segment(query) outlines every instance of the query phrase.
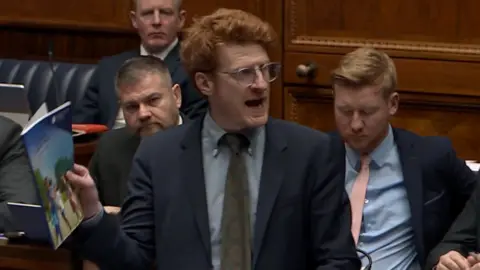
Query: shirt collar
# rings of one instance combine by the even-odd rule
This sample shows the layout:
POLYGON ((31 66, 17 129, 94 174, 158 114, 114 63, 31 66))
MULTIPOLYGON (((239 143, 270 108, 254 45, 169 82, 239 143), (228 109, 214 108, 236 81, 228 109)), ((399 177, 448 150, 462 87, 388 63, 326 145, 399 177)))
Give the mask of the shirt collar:
POLYGON ((176 125, 182 125, 183 123, 183 119, 181 115, 179 115, 178 124, 176 125))
POLYGON ((156 54, 151 54, 147 52, 143 45, 140 45, 140 55, 144 56, 151 55, 161 59, 164 60, 167 56, 173 49, 178 43, 178 38, 176 38, 170 45, 161 52, 156 54))
MULTIPOLYGON (((369 155, 373 164, 378 165, 376 166, 381 167, 385 164, 387 155, 394 146, 394 141, 393 130, 390 124, 389 127, 387 136, 383 140, 369 155)), ((346 156, 348 161, 352 167, 358 169, 360 165, 360 154, 345 144, 346 152, 346 156)))
MULTIPOLYGON (((226 131, 219 126, 213 119, 209 111, 207 111, 203 121, 203 126, 202 131, 203 137, 205 137, 213 147, 215 157, 218 153, 218 143, 222 136, 227 133, 226 131)), ((257 141, 257 137, 264 131, 264 126, 257 128, 243 132, 241 133, 246 136, 250 143, 248 150, 249 155, 253 155, 252 149, 255 149, 257 141)))

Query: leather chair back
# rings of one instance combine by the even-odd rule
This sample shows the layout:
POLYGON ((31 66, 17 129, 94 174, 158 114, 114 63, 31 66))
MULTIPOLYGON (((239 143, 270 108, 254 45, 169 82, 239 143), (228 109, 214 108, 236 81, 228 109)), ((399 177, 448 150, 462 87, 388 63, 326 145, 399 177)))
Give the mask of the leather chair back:
POLYGON ((72 109, 76 106, 83 97, 85 92, 89 85, 96 67, 96 65, 55 62, 51 63, 44 61, 18 60, 12 59, 0 59, 0 83, 6 83, 23 84, 28 94, 31 112, 33 113, 40 107, 42 103, 46 102, 49 110, 53 109, 67 101, 72 102, 72 109), (55 72, 52 72, 51 64, 55 72))

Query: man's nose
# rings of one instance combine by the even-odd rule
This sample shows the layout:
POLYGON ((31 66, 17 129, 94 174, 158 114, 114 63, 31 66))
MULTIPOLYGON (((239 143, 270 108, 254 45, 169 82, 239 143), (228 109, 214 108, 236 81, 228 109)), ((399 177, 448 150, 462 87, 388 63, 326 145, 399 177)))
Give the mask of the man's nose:
POLYGON ((260 91, 265 91, 268 87, 269 82, 268 82, 263 74, 263 73, 258 70, 257 69, 255 79, 252 85, 252 89, 253 88, 260 91))
POLYGON ((158 25, 161 23, 161 19, 159 10, 155 9, 157 10, 154 10, 153 19, 153 24, 158 25))
POLYGON ((150 116, 151 118, 151 112, 148 106, 141 104, 139 108, 138 115, 141 120, 148 119, 150 116))
POLYGON ((359 112, 354 112, 351 122, 351 127, 352 131, 356 132, 360 132, 363 129, 364 125, 363 118, 362 120, 358 113, 359 112))

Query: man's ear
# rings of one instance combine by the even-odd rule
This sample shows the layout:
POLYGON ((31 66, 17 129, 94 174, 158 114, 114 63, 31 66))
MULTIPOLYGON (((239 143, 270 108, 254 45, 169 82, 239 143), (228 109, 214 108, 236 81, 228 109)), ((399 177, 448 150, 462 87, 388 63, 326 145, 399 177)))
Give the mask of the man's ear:
POLYGON ((198 89, 203 95, 208 97, 208 96, 212 95, 214 89, 214 85, 212 80, 209 75, 206 74, 202 72, 197 72, 195 75, 195 82, 198 89))
POLYGON ((179 109, 181 107, 182 101, 182 97, 181 88, 179 84, 175 84, 174 86, 173 84, 172 90, 175 101, 176 107, 179 109))
POLYGON ((397 92, 395 92, 391 94, 389 100, 389 112, 390 116, 391 116, 395 115, 397 111, 399 106, 399 102, 400 98, 399 97, 399 93, 397 92))
POLYGON ((186 14, 187 14, 186 10, 182 10, 184 9, 180 10, 178 17, 179 15, 179 24, 178 26, 180 30, 184 27, 186 19, 186 14))
POLYGON ((139 29, 138 28, 136 17, 136 12, 132 10, 131 10, 129 14, 130 19, 132 27, 135 29, 139 29))

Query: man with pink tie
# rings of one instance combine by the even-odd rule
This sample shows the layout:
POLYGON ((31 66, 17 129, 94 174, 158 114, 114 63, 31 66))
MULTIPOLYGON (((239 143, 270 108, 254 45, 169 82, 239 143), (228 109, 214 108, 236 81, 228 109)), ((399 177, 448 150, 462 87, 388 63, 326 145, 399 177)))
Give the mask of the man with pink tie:
POLYGON ((434 136, 424 137, 402 129, 391 127, 390 120, 398 110, 400 96, 397 90, 397 77, 395 65, 388 55, 372 48, 360 48, 344 56, 332 77, 335 119, 338 131, 330 135, 337 141, 338 151, 345 156, 343 167, 345 186, 351 200, 352 216, 352 233, 358 249, 368 252, 373 260, 372 268, 386 270, 416 270, 424 266, 427 254, 442 238, 467 201, 475 186, 476 176, 456 154, 447 138, 434 136))

